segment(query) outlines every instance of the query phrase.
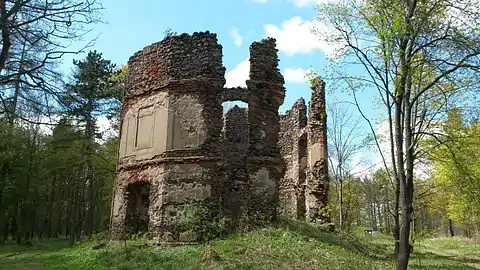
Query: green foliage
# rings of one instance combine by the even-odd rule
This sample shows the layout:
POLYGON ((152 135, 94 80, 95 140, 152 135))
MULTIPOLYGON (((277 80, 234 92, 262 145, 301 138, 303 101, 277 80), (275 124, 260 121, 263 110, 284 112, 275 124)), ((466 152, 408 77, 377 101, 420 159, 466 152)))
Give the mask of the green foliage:
POLYGON ((90 52, 84 61, 73 61, 77 68, 74 73, 72 84, 67 85, 63 98, 69 109, 53 127, 51 135, 45 132, 45 126, 21 122, 0 122, 0 242, 13 239, 20 243, 27 243, 34 238, 52 238, 69 236, 74 240, 85 234, 89 236, 96 232, 106 230, 110 211, 112 184, 115 173, 118 138, 109 138, 101 145, 94 140, 100 136, 96 132, 96 118, 105 113, 110 101, 114 98, 113 84, 110 80, 114 66, 97 52, 90 52))
POLYGON ((112 128, 118 132, 120 128, 120 118, 121 106, 125 95, 126 87, 126 80, 128 73, 128 67, 126 64, 115 69, 113 73, 109 79, 109 83, 111 88, 111 102, 109 107, 106 113, 107 118, 112 122, 112 128))
POLYGON ((163 33, 164 37, 165 38, 175 36, 179 35, 178 34, 177 32, 172 31, 172 29, 168 27, 166 28, 165 29, 163 33))
POLYGON ((438 187, 438 192, 431 197, 432 202, 431 207, 440 212, 446 212, 449 218, 455 221, 466 225, 473 226, 480 223, 480 206, 478 203, 480 200, 480 157, 478 154, 480 150, 480 127, 477 122, 469 125, 464 121, 461 110, 455 109, 450 111, 448 119, 438 126, 442 129, 444 135, 440 137, 441 143, 436 140, 427 141, 428 146, 434 145, 431 149, 431 156, 433 160, 433 172, 432 183, 438 187))
POLYGON ((219 214, 212 214, 212 209, 216 206, 212 203, 202 202, 192 203, 185 206, 175 220, 175 225, 178 230, 182 231, 186 231, 190 230, 198 234, 204 241, 219 237, 225 236, 232 231, 232 225, 230 219, 219 214))
MULTIPOLYGON (((343 225, 344 229, 349 230, 353 224, 358 223, 362 219, 361 214, 361 209, 366 206, 366 198, 361 180, 356 178, 349 177, 345 177, 342 184, 343 186, 343 225)), ((329 199, 329 206, 331 214, 335 223, 336 227, 339 227, 338 221, 339 213, 339 198, 338 194, 339 190, 339 185, 335 184, 330 190, 329 199)))

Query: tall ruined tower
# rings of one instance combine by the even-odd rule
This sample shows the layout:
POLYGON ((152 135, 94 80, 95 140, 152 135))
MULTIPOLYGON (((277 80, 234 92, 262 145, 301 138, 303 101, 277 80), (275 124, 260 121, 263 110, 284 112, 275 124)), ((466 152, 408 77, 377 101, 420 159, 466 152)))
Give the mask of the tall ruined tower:
POLYGON ((246 83, 249 88, 225 88, 225 69, 222 64, 222 47, 218 44, 215 34, 205 32, 168 37, 162 41, 146 47, 131 58, 128 63, 127 90, 122 110, 122 124, 117 175, 114 185, 111 220, 111 234, 113 239, 118 239, 128 232, 148 231, 163 242, 188 242, 199 240, 192 231, 183 231, 177 224, 179 217, 190 204, 206 202, 211 216, 221 213, 234 221, 236 229, 243 230, 269 222, 277 215, 278 193, 278 184, 283 174, 283 165, 278 145, 279 122, 278 109, 283 102, 285 94, 284 81, 278 69, 277 52, 274 39, 266 39, 252 44, 250 48, 250 79, 246 83), (226 101, 242 101, 248 103, 248 109, 233 108, 223 116, 222 104, 226 101))
POLYGON ((326 206, 328 202, 328 190, 329 186, 328 169, 327 134, 327 121, 325 97, 325 83, 319 77, 312 79, 312 88, 311 99, 309 103, 308 128, 308 170, 306 178, 306 188, 305 192, 307 221, 314 221, 326 222, 330 220, 328 214, 323 212, 322 208, 326 206))
POLYGON ((175 228, 174 221, 185 205, 192 201, 209 201, 216 205, 219 196, 218 183, 219 174, 217 164, 221 159, 221 148, 220 143, 222 123, 221 91, 225 82, 225 69, 222 64, 222 48, 217 42, 216 35, 207 32, 169 37, 158 43, 152 44, 134 55, 129 61, 129 73, 127 79, 127 90, 122 112, 122 128, 111 221, 112 238, 117 239, 127 232, 148 231, 153 232, 165 241, 184 241, 190 237, 175 228))

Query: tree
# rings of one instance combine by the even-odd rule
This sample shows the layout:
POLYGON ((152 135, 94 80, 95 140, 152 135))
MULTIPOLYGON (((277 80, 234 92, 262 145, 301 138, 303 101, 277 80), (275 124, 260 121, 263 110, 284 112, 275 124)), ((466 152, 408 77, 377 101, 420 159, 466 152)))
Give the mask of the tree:
POLYGON ((472 0, 451 1, 447 0, 372 0, 360 1, 350 0, 339 3, 321 4, 319 10, 319 21, 326 24, 331 32, 324 40, 343 44, 339 64, 352 63, 362 68, 366 76, 340 76, 344 83, 353 90, 354 99, 357 104, 356 91, 363 87, 376 91, 384 106, 389 127, 390 147, 390 167, 382 152, 384 164, 391 178, 397 183, 399 210, 397 217, 399 221, 396 237, 398 241, 397 260, 397 269, 407 269, 411 248, 409 241, 413 210, 414 188, 414 170, 422 153, 418 143, 426 136, 436 136, 432 131, 432 121, 442 116, 437 112, 442 112, 451 100, 452 93, 459 93, 477 84, 480 64, 480 38, 478 29, 480 24, 480 11, 479 2, 472 0))
MULTIPOLYGON (((42 67, 50 61, 57 60, 64 55, 70 53, 78 53, 75 51, 69 51, 67 48, 70 44, 72 40, 77 39, 88 32, 87 25, 98 22, 98 11, 102 8, 98 1, 94 0, 83 1, 73 0, 46 1, 30 0, 2 0, 0 3, 0 25, 2 33, 2 43, 0 53, 0 63, 1 83, 4 84, 12 80, 19 74, 29 74, 42 67), (15 51, 18 47, 29 46, 37 46, 39 43, 43 50, 37 52, 36 58, 30 59, 37 63, 26 70, 15 70, 11 68, 16 64, 15 51)), ((32 76, 30 79, 36 79, 32 76)))
POLYGON ((358 137, 362 137, 359 126, 359 122, 352 113, 349 113, 349 106, 337 102, 335 103, 330 103, 328 107, 329 123, 327 126, 327 136, 328 140, 329 160, 335 181, 338 185, 337 192, 338 196, 339 214, 338 212, 340 230, 344 228, 345 212, 344 214, 343 199, 344 192, 343 185, 344 181, 359 164, 352 164, 353 160, 352 159, 355 154, 358 154, 365 145, 358 137))
MULTIPOLYGON (((366 201, 367 197, 364 191, 362 180, 360 178, 354 177, 351 175, 346 175, 342 180, 342 216, 343 227, 345 230, 349 230, 352 224, 362 225, 364 220, 362 214, 366 208, 366 201)), ((340 217, 340 210, 339 212, 340 201, 339 203, 340 198, 339 194, 331 192, 329 195, 329 202, 331 213, 333 217, 340 217)))
MULTIPOLYGON (((477 122, 467 123, 464 118, 460 109, 452 109, 448 115, 448 119, 439 123, 438 125, 441 131, 438 137, 444 142, 440 145, 435 147, 430 147, 430 157, 433 161, 433 175, 432 179, 433 184, 439 187, 439 193, 435 195, 438 201, 443 201, 441 210, 446 214, 450 224, 454 221, 463 224, 467 226, 469 230, 473 229, 478 233, 480 221, 480 209, 478 202, 480 199, 480 159, 478 155, 480 140, 480 127, 477 122)), ((450 234, 453 235, 453 226, 449 225, 450 234)), ((436 145, 436 142, 431 140, 427 143, 436 145)))
POLYGON ((73 82, 67 85, 67 92, 63 100, 69 109, 69 114, 75 118, 78 122, 83 131, 83 143, 84 169, 82 173, 84 178, 83 187, 88 188, 87 197, 88 210, 84 221, 86 225, 86 234, 89 235, 96 229, 94 226, 95 205, 97 204, 96 186, 95 179, 93 172, 93 158, 96 151, 96 147, 95 139, 98 137, 96 123, 96 117, 100 115, 111 106, 111 103, 115 101, 115 89, 114 84, 111 79, 114 72, 115 65, 108 60, 102 59, 102 54, 95 51, 90 51, 84 60, 74 60, 74 64, 76 68, 73 75, 73 82))
MULTIPOLYGON (((32 109, 36 113, 41 112, 48 116, 52 114, 59 97, 62 79, 60 74, 56 70, 56 66, 64 55, 80 53, 84 48, 71 50, 73 42, 78 41, 88 33, 90 25, 99 22, 99 11, 103 8, 98 0, 89 0, 85 1, 73 0, 42 1, 38 0, 2 0, 0 4, 0 27, 1 31, 0 64, 0 105, 7 113, 11 125, 15 119, 32 122, 31 115, 24 114, 32 109)), ((88 42, 85 47, 91 46, 88 42)))
POLYGON ((111 83, 112 83, 111 87, 112 97, 112 105, 109 109, 107 113, 107 117, 112 123, 112 128, 119 134, 121 121, 120 117, 121 113, 121 109, 124 98, 126 88, 125 83, 128 72, 128 65, 124 65, 117 68, 114 73, 110 79, 111 83))

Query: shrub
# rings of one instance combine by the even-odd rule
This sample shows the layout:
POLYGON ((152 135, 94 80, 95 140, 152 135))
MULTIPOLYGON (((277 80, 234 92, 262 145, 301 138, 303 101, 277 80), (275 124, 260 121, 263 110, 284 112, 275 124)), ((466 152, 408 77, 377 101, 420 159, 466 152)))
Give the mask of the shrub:
POLYGON ((215 214, 212 210, 216 207, 213 203, 203 202, 194 203, 188 204, 179 215, 175 218, 175 225, 179 231, 188 231, 190 230, 194 232, 204 241, 219 237, 224 236, 231 232, 232 223, 230 219, 219 214, 215 214))

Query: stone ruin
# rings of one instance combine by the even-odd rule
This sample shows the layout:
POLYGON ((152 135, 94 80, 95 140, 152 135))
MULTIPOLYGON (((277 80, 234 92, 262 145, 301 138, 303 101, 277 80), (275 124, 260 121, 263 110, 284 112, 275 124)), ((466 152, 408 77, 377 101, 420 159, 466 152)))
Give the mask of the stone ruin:
POLYGON ((222 46, 218 44, 216 34, 206 32, 170 37, 146 47, 132 56, 128 63, 127 88, 121 116, 122 121, 117 172, 114 188, 111 222, 112 239, 120 239, 124 234, 142 231, 151 233, 164 242, 181 242, 196 241, 191 232, 178 230, 175 221, 188 205, 194 202, 207 202, 213 215, 220 213, 232 220, 236 230, 243 231, 256 226, 267 224, 280 215, 311 221, 324 221, 329 218, 320 214, 327 201, 328 183, 327 179, 324 85, 321 81, 313 86, 308 118, 304 100, 300 99, 286 115, 279 116, 278 109, 283 104, 285 95, 284 80, 278 68, 278 60, 275 40, 270 38, 255 42, 250 47, 250 78, 246 82, 247 88, 225 88, 225 69, 222 63, 222 46), (228 101, 241 101, 248 104, 248 108, 233 107, 224 114, 222 104, 228 101))

